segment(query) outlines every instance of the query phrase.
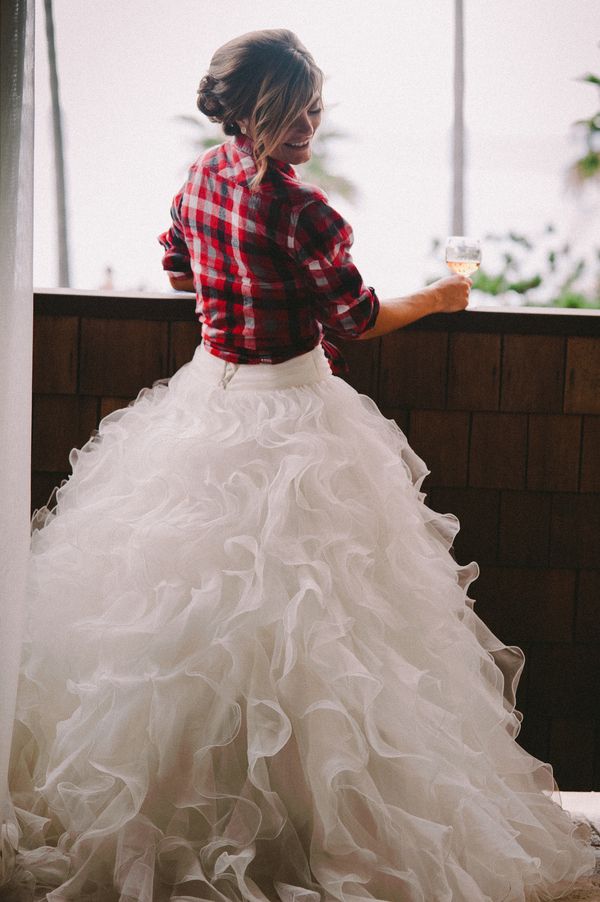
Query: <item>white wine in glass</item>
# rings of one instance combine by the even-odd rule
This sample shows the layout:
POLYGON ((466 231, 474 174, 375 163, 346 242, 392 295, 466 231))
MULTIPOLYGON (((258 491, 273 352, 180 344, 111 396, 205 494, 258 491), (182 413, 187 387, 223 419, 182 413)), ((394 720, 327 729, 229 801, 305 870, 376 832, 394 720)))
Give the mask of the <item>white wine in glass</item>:
POLYGON ((452 236, 447 239, 445 254, 446 264, 451 271, 457 274, 469 276, 479 268, 481 261, 481 243, 479 239, 462 236, 452 236))

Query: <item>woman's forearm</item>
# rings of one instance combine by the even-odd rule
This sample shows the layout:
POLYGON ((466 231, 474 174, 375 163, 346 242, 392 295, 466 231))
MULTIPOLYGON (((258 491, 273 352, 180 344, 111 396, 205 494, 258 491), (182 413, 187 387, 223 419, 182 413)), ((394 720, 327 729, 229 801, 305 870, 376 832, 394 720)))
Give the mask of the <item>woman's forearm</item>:
POLYGON ((439 280, 408 296, 383 300, 382 299, 376 321, 373 327, 360 335, 359 339, 375 338, 392 332, 433 313, 454 312, 464 310, 468 303, 471 280, 465 276, 452 275, 439 280))
POLYGON ((358 339, 364 339, 375 338, 386 334, 408 325, 413 322, 436 311, 434 298, 431 291, 425 289, 410 296, 381 300, 377 320, 372 328, 358 336, 358 339))

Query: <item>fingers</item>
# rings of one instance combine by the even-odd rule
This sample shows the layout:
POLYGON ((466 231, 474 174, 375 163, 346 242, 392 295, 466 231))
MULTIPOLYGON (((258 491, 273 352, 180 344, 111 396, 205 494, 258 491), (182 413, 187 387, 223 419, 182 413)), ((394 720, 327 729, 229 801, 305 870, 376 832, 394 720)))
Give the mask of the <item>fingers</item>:
POLYGON ((465 275, 453 274, 440 280, 435 284, 438 289, 438 312, 457 312, 466 308, 469 303, 470 290, 472 286, 472 279, 465 275))
POLYGON ((455 296, 454 305, 451 305, 450 310, 458 311, 467 307, 469 302, 470 291, 472 284, 472 280, 466 276, 457 276, 457 281, 455 284, 455 296))
POLYGON ((462 284, 466 286, 467 290, 467 298, 468 298, 472 285, 473 284, 472 279, 466 276, 461 276, 460 279, 461 277, 462 284))

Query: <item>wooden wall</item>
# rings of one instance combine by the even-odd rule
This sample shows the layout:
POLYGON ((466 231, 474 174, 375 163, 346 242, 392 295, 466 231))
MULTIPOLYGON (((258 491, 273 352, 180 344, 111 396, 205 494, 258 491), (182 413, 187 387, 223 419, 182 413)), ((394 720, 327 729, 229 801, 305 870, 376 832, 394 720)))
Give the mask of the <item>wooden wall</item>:
MULTIPOLYGON (((432 472, 423 486, 434 509, 457 514, 462 524, 455 550, 458 561, 478 560, 482 574, 469 593, 476 599, 476 611, 505 643, 521 645, 528 659, 518 693, 518 706, 525 714, 520 742, 536 756, 551 762, 562 790, 600 790, 600 314, 468 311, 459 315, 431 317, 410 328, 375 341, 344 343, 354 387, 374 398, 386 416, 396 420, 432 472)), ((199 338, 191 296, 102 296, 64 291, 36 296, 34 370, 32 495, 35 508, 45 503, 52 488, 68 473, 68 451, 84 442, 101 417, 131 400, 141 388, 172 373, 190 358, 199 338)))

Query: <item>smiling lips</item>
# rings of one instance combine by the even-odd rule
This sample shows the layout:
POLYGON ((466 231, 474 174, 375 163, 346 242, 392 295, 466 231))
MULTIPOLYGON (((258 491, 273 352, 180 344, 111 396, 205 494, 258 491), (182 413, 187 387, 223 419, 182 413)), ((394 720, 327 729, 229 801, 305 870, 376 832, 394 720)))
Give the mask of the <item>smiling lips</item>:
POLYGON ((300 143, 296 143, 286 142, 286 146, 289 146, 297 149, 301 149, 305 147, 307 147, 310 142, 310 138, 305 141, 300 143))

